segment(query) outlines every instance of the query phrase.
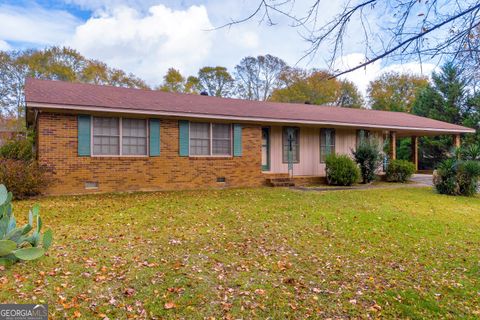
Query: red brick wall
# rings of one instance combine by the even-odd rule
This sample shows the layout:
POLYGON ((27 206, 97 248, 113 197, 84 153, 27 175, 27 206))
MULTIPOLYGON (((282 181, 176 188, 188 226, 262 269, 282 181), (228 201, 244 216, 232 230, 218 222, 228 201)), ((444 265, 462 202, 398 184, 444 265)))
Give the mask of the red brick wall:
POLYGON ((254 125, 244 125, 242 134, 243 152, 242 157, 208 158, 198 158, 180 157, 178 150, 178 121, 170 119, 161 119, 161 155, 157 157, 81 157, 77 156, 77 115, 40 113, 37 124, 38 159, 40 163, 46 165, 52 169, 53 184, 47 189, 46 194, 73 194, 97 192, 195 189, 221 187, 236 187, 259 186, 265 182, 261 172, 261 127, 254 125), (85 182, 98 182, 98 190, 85 190, 85 182), (226 177, 226 183, 217 183, 217 177, 226 177))

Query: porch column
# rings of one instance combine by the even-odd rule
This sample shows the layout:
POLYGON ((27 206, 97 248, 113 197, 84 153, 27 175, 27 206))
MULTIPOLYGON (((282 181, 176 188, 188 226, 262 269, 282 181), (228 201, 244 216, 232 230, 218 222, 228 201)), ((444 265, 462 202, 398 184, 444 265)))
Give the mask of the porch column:
POLYGON ((396 160, 396 132, 394 131, 390 131, 390 159, 392 160, 396 160))
POLYGON ((414 163, 415 167, 415 171, 418 171, 418 137, 416 136, 412 136, 411 139, 411 146, 412 162, 414 163))
POLYGON ((460 148, 461 146, 461 135, 459 134, 455 134, 454 136, 455 146, 456 148, 460 148))

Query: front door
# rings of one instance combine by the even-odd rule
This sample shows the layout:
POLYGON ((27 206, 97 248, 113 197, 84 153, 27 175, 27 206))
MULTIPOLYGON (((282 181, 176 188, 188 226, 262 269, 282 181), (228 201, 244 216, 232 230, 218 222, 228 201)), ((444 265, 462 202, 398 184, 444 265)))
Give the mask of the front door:
POLYGON ((262 171, 269 171, 270 169, 270 128, 262 128, 262 149, 261 151, 262 171))

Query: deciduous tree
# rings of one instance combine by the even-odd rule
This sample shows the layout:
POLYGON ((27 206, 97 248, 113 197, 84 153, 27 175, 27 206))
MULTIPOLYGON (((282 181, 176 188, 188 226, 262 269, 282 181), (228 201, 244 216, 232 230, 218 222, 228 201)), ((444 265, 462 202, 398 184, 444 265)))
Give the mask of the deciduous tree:
POLYGON ((52 47, 42 50, 9 51, 11 52, 0 51, 0 114, 15 114, 19 117, 23 116, 24 108, 24 97, 23 88, 26 77, 98 84, 137 88, 148 88, 147 83, 131 74, 127 74, 121 70, 108 67, 105 63, 93 60, 89 60, 81 55, 76 50, 64 47, 52 47))
POLYGON ((370 83, 367 90, 368 98, 372 109, 379 110, 410 112, 415 101, 416 94, 422 89, 428 86, 428 79, 425 77, 402 73, 391 72, 389 73, 385 73, 370 83))
POLYGON ((354 83, 348 80, 340 80, 340 89, 336 103, 339 107, 356 108, 362 108, 364 105, 364 100, 362 95, 354 83))
POLYGON ((283 102, 306 103, 320 105, 332 105, 348 107, 360 107, 362 103, 361 95, 353 83, 348 81, 341 81, 337 79, 331 78, 331 74, 325 71, 317 70, 313 70, 309 72, 293 68, 289 68, 284 72, 280 78, 283 84, 282 88, 274 90, 271 97, 271 101, 283 102))
POLYGON ((233 78, 225 67, 220 66, 212 67, 207 66, 200 69, 198 73, 197 79, 191 78, 192 88, 196 86, 199 91, 205 91, 211 96, 224 97, 228 97, 233 94, 234 82, 233 78))
POLYGON ((251 56, 243 58, 239 64, 235 68, 235 77, 237 88, 237 93, 240 98, 251 100, 267 100, 270 96, 273 90, 279 87, 281 82, 280 77, 282 73, 286 70, 287 64, 280 58, 268 54, 264 56, 251 57, 251 56))
POLYGON ((186 79, 181 75, 180 71, 174 68, 169 68, 166 74, 163 79, 163 84, 158 88, 162 91, 171 92, 184 92, 185 90, 186 79))

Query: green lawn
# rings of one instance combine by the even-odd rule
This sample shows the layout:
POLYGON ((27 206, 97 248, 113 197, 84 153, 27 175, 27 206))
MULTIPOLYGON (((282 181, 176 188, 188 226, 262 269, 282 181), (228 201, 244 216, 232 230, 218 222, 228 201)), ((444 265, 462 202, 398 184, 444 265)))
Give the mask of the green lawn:
MULTIPOLYGON (((211 318, 256 318, 265 319, 349 317, 474 318, 480 315, 480 199, 437 195, 429 188, 382 189, 326 192, 304 192, 285 189, 262 188, 210 191, 147 193, 45 198, 40 200, 43 223, 54 230, 55 240, 48 256, 34 262, 18 264, 0 272, 0 303, 14 302, 25 303, 48 302, 51 318, 77 317, 82 318, 211 318)), ((13 203, 17 218, 23 222, 32 200, 13 203)))

